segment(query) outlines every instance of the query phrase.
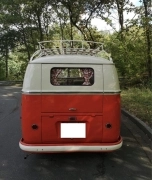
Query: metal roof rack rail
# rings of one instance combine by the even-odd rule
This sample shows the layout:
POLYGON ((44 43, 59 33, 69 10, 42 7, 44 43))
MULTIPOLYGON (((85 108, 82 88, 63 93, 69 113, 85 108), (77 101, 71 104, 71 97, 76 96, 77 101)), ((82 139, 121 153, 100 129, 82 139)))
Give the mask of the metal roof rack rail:
POLYGON ((44 41, 38 42, 39 46, 39 50, 38 50, 34 53, 30 59, 30 61, 32 61, 36 58, 52 55, 85 55, 101 57, 101 54, 103 54, 108 57, 111 62, 112 60, 112 59, 108 53, 104 50, 104 44, 99 42, 90 41, 76 40, 52 40, 48 41, 44 41))

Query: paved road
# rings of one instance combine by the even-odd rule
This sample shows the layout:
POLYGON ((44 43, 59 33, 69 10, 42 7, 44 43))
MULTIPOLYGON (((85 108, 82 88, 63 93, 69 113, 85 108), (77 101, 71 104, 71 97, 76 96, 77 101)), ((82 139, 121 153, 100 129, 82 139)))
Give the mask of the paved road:
POLYGON ((150 147, 151 142, 141 130, 134 124, 128 119, 126 117, 122 117, 122 124, 121 133, 123 137, 124 141, 123 145, 121 149, 110 153, 84 153, 62 154, 38 154, 30 155, 25 161, 24 157, 25 153, 20 150, 18 144, 21 137, 20 120, 20 104, 21 88, 13 86, 0 86, 0 180, 151 180, 152 176, 152 165, 151 161, 152 151, 150 147))

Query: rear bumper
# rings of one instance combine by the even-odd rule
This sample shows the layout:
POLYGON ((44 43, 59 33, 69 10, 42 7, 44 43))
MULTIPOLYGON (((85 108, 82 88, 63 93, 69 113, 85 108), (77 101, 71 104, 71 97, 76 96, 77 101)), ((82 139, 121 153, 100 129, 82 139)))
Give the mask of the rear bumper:
POLYGON ((52 153, 69 152, 104 152, 113 151, 119 149, 122 145, 122 141, 123 143, 121 136, 118 141, 114 143, 93 143, 69 144, 27 144, 20 140, 19 145, 19 146, 23 151, 37 153, 52 153))

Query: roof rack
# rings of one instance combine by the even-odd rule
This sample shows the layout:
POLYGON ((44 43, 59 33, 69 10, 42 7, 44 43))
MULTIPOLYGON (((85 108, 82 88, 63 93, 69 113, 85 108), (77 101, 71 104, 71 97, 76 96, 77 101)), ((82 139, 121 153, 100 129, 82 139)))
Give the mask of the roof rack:
POLYGON ((104 44, 99 42, 90 41, 76 40, 51 40, 49 41, 44 41, 38 42, 39 46, 39 50, 36 51, 32 56, 30 60, 31 61, 32 61, 36 58, 37 58, 50 55, 85 55, 101 57, 102 55, 103 54, 108 57, 111 62, 112 60, 109 54, 104 50, 104 44))

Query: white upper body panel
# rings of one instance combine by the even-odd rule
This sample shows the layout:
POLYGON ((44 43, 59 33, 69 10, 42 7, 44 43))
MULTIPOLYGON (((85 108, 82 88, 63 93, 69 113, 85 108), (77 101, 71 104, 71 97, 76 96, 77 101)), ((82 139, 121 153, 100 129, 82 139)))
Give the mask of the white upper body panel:
POLYGON ((55 56, 51 56, 41 57, 36 59, 28 64, 25 75, 23 85, 23 90, 22 88, 23 93, 55 93, 59 92, 62 93, 66 92, 73 93, 71 92, 77 93, 75 92, 89 93, 93 92, 112 93, 119 93, 120 91, 119 83, 118 81, 118 77, 115 66, 111 61, 101 58, 91 56, 79 55, 53 55, 55 56), (55 86, 51 84, 50 79, 50 73, 52 68, 65 68, 63 67, 76 68, 92 68, 94 71, 94 84, 91 86, 55 86))
POLYGON ((28 64, 28 66, 27 66, 24 78, 22 91, 25 92, 41 92, 41 64, 28 64))
POLYGON ((103 65, 103 69, 104 81, 104 92, 120 92, 120 88, 119 84, 118 75, 116 70, 115 65, 103 65))

